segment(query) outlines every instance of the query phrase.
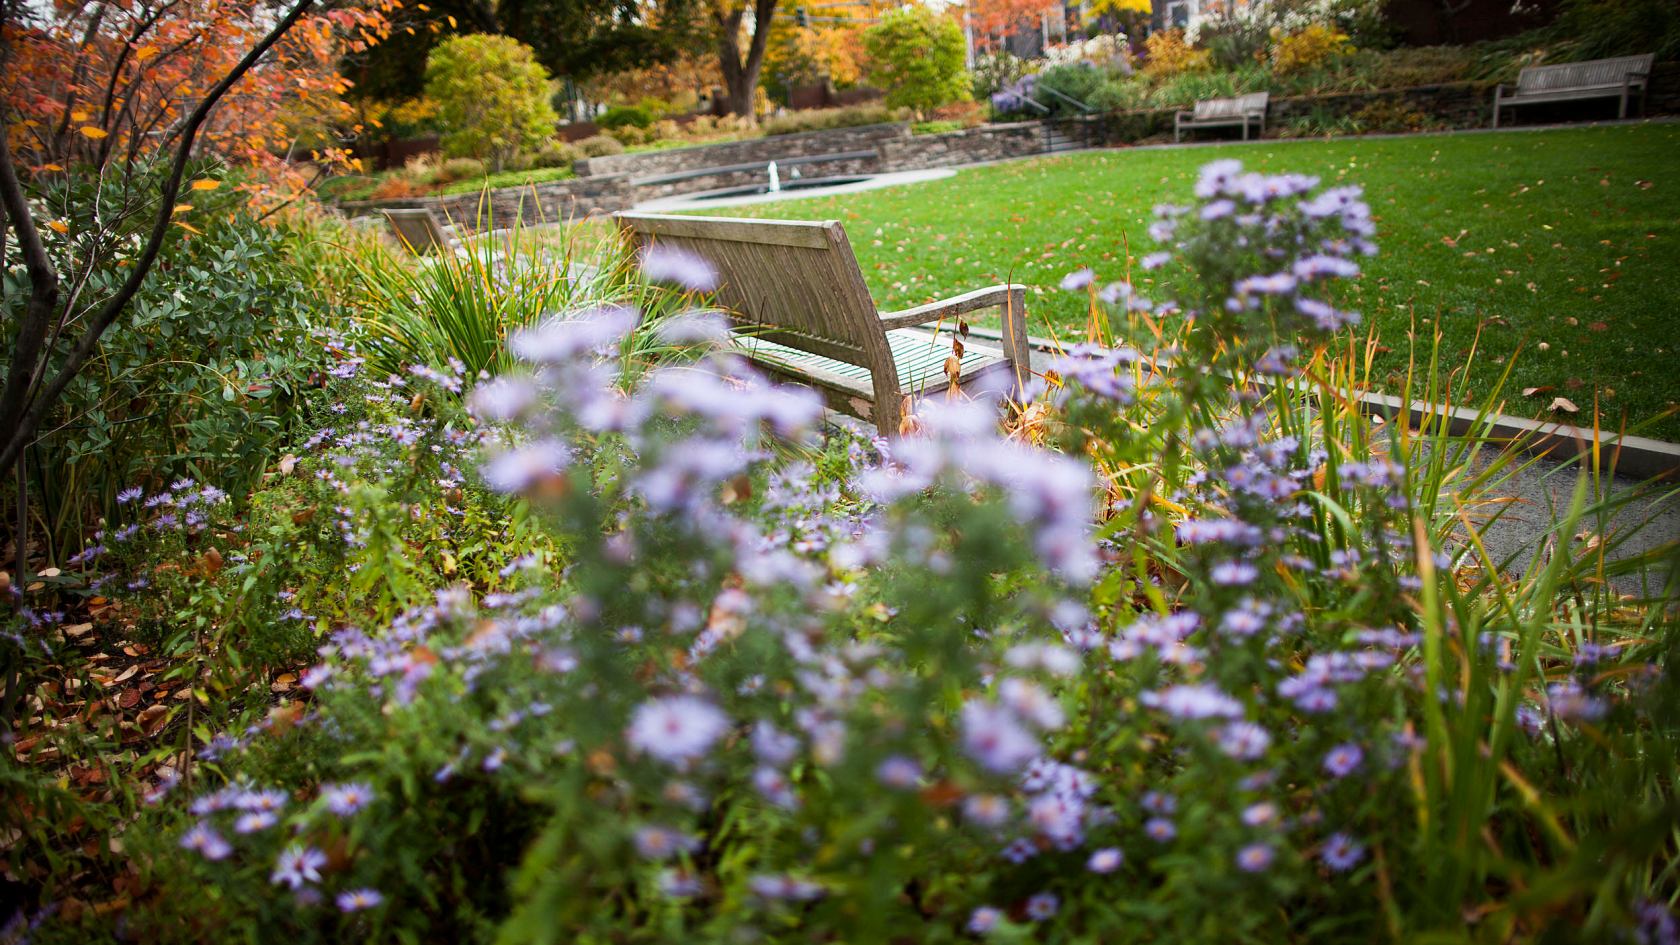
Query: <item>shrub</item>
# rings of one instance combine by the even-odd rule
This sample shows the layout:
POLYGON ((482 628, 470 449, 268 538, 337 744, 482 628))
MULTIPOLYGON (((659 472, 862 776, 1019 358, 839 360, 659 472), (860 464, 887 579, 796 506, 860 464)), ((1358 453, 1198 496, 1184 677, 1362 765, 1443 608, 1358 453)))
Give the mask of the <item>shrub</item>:
POLYGON ((423 182, 400 171, 386 174, 369 193, 369 199, 380 200, 404 199, 418 196, 425 192, 423 182))
POLYGON ((983 53, 977 57, 971 77, 971 89, 975 99, 985 101, 993 95, 1014 84, 1032 71, 1032 65, 1027 61, 1001 49, 983 53))
POLYGON ((1659 62, 1680 59, 1680 9, 1665 0, 1568 0, 1551 30, 1560 40, 1562 58, 1580 60, 1649 53, 1655 53, 1659 62))
POLYGON ((1148 100, 1148 89, 1146 84, 1137 80, 1109 78, 1104 80, 1092 93, 1088 103, 1096 110, 1106 112, 1128 111, 1144 107, 1148 100))
POLYGON ((1272 70, 1280 74, 1288 74, 1321 67, 1341 56, 1350 48, 1348 37, 1332 27, 1314 24, 1298 32, 1286 35, 1274 33, 1275 44, 1271 53, 1272 70))
MULTIPOLYGON (((183 475, 216 477, 235 493, 248 489, 277 442, 293 430, 293 407, 326 355, 309 337, 317 283, 295 262, 294 245, 309 236, 302 218, 260 220, 243 194, 212 168, 198 166, 189 173, 208 182, 211 189, 195 189, 126 316, 104 332, 86 369, 71 382, 31 451, 32 489, 53 558, 118 511, 120 493, 135 486, 153 486, 183 475)), ((138 234, 141 220, 106 217, 108 207, 121 205, 120 182, 104 183, 90 174, 47 179, 31 188, 30 198, 59 208, 63 227, 42 230, 43 244, 57 266, 66 266, 83 234, 113 226, 119 235, 138 234)), ((78 273, 78 289, 95 298, 110 293, 126 278, 142 239, 136 235, 94 270, 78 273)), ((24 266, 13 241, 0 265, 0 337, 22 319, 24 266)), ((156 187, 154 167, 127 186, 156 187)))
POLYGON ((604 135, 595 135, 575 142, 573 146, 584 157, 598 157, 622 154, 625 146, 615 138, 604 135))
POLYGON ((602 128, 613 131, 629 126, 645 129, 654 124, 655 116, 649 110, 639 105, 620 106, 612 106, 596 118, 596 123, 602 128))
POLYGON ((530 48, 509 37, 485 34, 452 37, 431 50, 426 69, 426 95, 438 103, 437 122, 444 131, 440 143, 450 156, 472 157, 491 162, 497 170, 518 150, 534 148, 551 135, 558 119, 549 101, 553 84, 546 70, 536 61, 530 48))
POLYGON ((941 105, 970 97, 970 80, 965 69, 966 43, 962 29, 953 17, 918 6, 888 12, 877 24, 864 31, 863 42, 868 57, 870 82, 887 91, 885 102, 889 107, 910 107, 919 114, 941 105))
POLYGON ((580 156, 579 150, 566 142, 556 139, 551 139, 530 155, 530 166, 534 168, 549 168, 570 167, 580 156))
POLYGON ((1037 74, 1034 98, 1050 108, 1053 114, 1078 113, 1078 109, 1052 92, 1065 96, 1083 104, 1090 105, 1090 100, 1103 83, 1104 75, 1087 62, 1077 62, 1051 67, 1037 74))
POLYGON ((774 116, 762 125, 763 133, 768 136, 876 124, 902 120, 904 115, 898 110, 881 105, 857 105, 838 108, 794 111, 774 116))
POLYGON ((446 160, 440 165, 441 175, 440 182, 470 180, 485 177, 486 169, 485 163, 474 158, 454 157, 446 160))
POLYGON ((1146 39, 1143 71, 1146 75, 1157 78, 1164 78, 1186 73, 1206 71, 1210 65, 1210 55, 1204 50, 1193 49, 1185 40, 1183 31, 1178 29, 1156 31, 1146 39))

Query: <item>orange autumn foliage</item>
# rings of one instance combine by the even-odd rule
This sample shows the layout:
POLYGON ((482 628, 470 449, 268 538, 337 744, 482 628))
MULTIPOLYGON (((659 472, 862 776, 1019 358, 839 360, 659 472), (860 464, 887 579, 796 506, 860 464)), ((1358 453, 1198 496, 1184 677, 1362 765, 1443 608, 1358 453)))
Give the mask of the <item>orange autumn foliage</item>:
MULTIPOLYGON (((58 0, 30 21, 8 20, 3 27, 10 59, 0 71, 0 101, 6 107, 11 149, 18 163, 38 173, 72 168, 125 166, 174 149, 183 119, 267 31, 276 18, 272 5, 251 0, 58 0)), ((309 14, 221 100, 198 137, 196 151, 216 155, 232 165, 259 169, 267 187, 297 184, 287 161, 301 158, 341 165, 353 159, 324 129, 357 131, 342 95, 349 83, 338 73, 339 61, 386 38, 398 0, 368 0, 364 3, 309 14)))

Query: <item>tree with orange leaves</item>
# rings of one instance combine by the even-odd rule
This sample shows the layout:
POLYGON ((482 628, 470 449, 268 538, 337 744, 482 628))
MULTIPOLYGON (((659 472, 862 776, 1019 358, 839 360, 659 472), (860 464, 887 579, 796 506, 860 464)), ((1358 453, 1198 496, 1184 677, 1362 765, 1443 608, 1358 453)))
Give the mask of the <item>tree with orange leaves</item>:
POLYGON ((965 7, 973 33, 978 37, 1011 36, 1024 29, 1037 29, 1041 15, 1055 5, 1055 0, 968 0, 965 7))
MULTIPOLYGON (((25 271, 16 319, 0 326, 0 338, 10 343, 0 395, 0 470, 10 471, 17 491, 13 587, 26 585, 28 512, 24 456, 67 387, 99 352, 101 338, 126 311, 157 261, 178 212, 183 188, 215 187, 216 181, 186 181, 188 162, 208 157, 284 177, 289 118, 330 106, 344 88, 335 68, 342 53, 372 44, 384 34, 388 6, 316 6, 317 0, 293 0, 285 7, 258 0, 58 0, 45 8, 33 0, 0 0, 0 260, 15 254, 25 271), (72 255, 54 261, 41 236, 47 228, 65 232, 37 193, 56 176, 102 184, 97 227, 74 235, 72 255), (109 295, 88 297, 85 277, 120 260, 123 275, 109 295)), ((0 713, 9 723, 18 676, 8 666, 0 713)))

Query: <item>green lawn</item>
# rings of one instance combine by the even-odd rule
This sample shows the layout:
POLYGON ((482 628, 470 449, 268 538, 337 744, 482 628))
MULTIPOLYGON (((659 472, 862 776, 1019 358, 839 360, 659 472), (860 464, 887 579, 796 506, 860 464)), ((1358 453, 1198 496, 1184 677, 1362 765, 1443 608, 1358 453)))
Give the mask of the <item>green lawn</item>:
MULTIPOLYGON (((1089 264, 1105 279, 1123 275, 1127 244, 1134 259, 1152 250, 1145 230, 1155 203, 1187 200, 1198 167, 1218 157, 1238 157, 1257 170, 1305 172, 1363 184, 1380 227, 1381 255, 1369 261, 1356 289, 1360 306, 1391 350, 1378 363, 1388 373, 1404 371, 1409 326, 1444 329, 1444 361, 1461 365, 1479 326, 1483 329, 1477 375, 1490 381, 1521 345, 1505 405, 1508 412, 1540 415, 1557 395, 1579 404, 1578 422, 1589 417, 1595 393, 1610 420, 1646 421, 1680 401, 1680 178, 1680 123, 1523 132, 1240 144, 1170 149, 1111 150, 968 169, 948 180, 854 194, 713 211, 735 215, 844 221, 878 305, 895 308, 1010 279, 1034 286, 1028 307, 1039 334, 1083 325, 1084 301, 1054 288, 1064 272, 1089 264)), ((1668 417, 1643 432, 1680 441, 1680 416, 1668 417)))

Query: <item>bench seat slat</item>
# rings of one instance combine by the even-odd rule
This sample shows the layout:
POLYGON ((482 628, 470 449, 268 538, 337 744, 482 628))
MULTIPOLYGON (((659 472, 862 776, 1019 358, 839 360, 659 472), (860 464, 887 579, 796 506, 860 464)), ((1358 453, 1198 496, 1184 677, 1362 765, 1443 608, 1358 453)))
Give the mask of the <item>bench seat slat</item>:
MULTIPOLYGON (((953 350, 949 336, 911 329, 896 329, 885 332, 892 353, 901 389, 908 393, 940 388, 946 385, 945 362, 953 350)), ((751 335, 737 335, 737 343, 753 360, 797 371, 817 370, 867 385, 870 375, 869 369, 794 348, 751 335)), ((966 344, 959 381, 967 381, 987 367, 1005 361, 1002 352, 991 348, 966 344)))

